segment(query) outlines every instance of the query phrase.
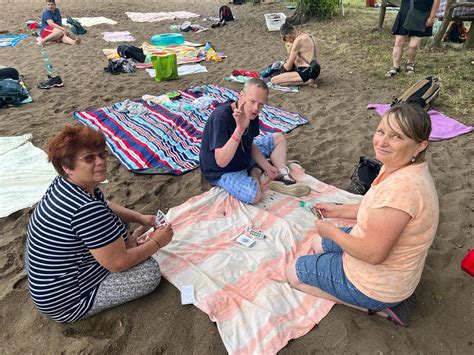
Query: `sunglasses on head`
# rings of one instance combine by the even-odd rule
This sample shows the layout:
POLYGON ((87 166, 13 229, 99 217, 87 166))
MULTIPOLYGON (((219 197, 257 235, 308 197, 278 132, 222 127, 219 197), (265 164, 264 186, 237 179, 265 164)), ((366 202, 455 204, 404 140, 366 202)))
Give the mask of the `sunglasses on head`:
POLYGON ((105 160, 108 156, 109 154, 107 150, 102 151, 97 153, 90 153, 78 158, 78 159, 83 161, 88 164, 93 163, 95 162, 97 157, 98 157, 103 160, 105 160))

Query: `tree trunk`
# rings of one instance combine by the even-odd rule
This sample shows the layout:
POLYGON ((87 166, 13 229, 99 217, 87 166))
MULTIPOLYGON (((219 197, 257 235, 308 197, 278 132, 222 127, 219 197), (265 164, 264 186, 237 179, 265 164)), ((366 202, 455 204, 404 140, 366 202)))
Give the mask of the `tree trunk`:
POLYGON ((305 12, 304 3, 303 1, 299 1, 294 13, 288 20, 291 24, 295 25, 299 25, 304 23, 308 21, 309 17, 305 12))

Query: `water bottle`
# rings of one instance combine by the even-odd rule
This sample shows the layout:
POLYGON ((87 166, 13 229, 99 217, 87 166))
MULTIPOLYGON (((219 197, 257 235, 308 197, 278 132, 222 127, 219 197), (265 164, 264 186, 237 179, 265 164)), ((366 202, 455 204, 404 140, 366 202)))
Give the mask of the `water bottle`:
POLYGON ((44 67, 47 72, 48 76, 52 76, 53 72, 53 68, 51 62, 50 64, 49 58, 44 48, 45 47, 41 47, 40 51, 44 63, 44 67))
POLYGON ((176 25, 170 25, 170 30, 173 32, 178 32, 179 30, 178 26, 176 25))

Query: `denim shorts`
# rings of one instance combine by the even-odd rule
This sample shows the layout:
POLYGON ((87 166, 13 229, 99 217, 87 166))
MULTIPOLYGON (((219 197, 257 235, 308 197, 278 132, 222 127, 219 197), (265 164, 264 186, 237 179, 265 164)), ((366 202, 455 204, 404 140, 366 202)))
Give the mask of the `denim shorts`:
MULTIPOLYGON (((324 252, 320 254, 302 256, 297 259, 296 265, 296 273, 299 280, 304 283, 318 288, 327 293, 348 304, 367 309, 378 311, 395 306, 401 302, 391 303, 386 303, 370 298, 357 289, 347 278, 343 269, 343 260, 342 262, 343 251, 336 243, 328 239, 322 238, 322 245, 324 252)), ((346 233, 350 232, 351 228, 344 227, 340 229, 346 233)))
MULTIPOLYGON (((230 194, 245 203, 253 203, 259 189, 257 183, 249 174, 255 163, 253 160, 249 169, 243 170, 241 171, 225 173, 216 181, 212 184, 219 186, 225 190, 230 194)), ((275 147, 273 136, 273 134, 267 134, 269 135, 262 136, 254 140, 254 142, 265 158, 269 158, 275 147)))

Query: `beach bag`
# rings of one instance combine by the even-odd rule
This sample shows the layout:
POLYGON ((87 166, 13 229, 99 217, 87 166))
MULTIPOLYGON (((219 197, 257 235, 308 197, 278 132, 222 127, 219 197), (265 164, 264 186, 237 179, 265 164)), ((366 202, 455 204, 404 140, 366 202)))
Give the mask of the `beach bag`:
POLYGON ((235 20, 234 19, 231 9, 226 5, 224 5, 220 7, 219 11, 219 15, 220 21, 225 20, 226 22, 231 21, 235 20))
POLYGON ((419 81, 411 86, 404 92, 398 97, 393 97, 391 105, 392 106, 403 102, 420 105, 425 111, 428 111, 434 101, 435 101, 439 94, 440 87, 438 78, 436 78, 431 76, 419 81))
POLYGON ((12 105, 16 106, 20 105, 22 101, 28 98, 28 93, 24 87, 16 80, 10 79, 9 78, 0 80, 0 108, 8 105, 12 105))
POLYGON ((426 28, 426 21, 429 15, 428 13, 414 9, 414 0, 410 0, 410 8, 406 16, 403 26, 406 30, 410 31, 425 32, 426 28))
POLYGON ((70 26, 71 24, 71 32, 77 35, 82 35, 87 33, 87 31, 80 23, 80 22, 71 18, 67 18, 67 22, 70 26))
POLYGON ((117 49, 117 52, 120 57, 126 58, 130 58, 136 60, 137 62, 144 63, 146 57, 143 52, 141 48, 129 45, 119 45, 117 49))
POLYGON ((177 68, 177 57, 175 53, 171 54, 156 56, 152 56, 151 61, 155 69, 155 81, 166 81, 179 79, 177 68))
POLYGON ((381 162, 375 159, 370 158, 363 156, 359 157, 359 162, 350 178, 351 182, 348 191, 352 193, 361 195, 365 195, 370 188, 372 183, 379 173, 382 166, 381 162))

